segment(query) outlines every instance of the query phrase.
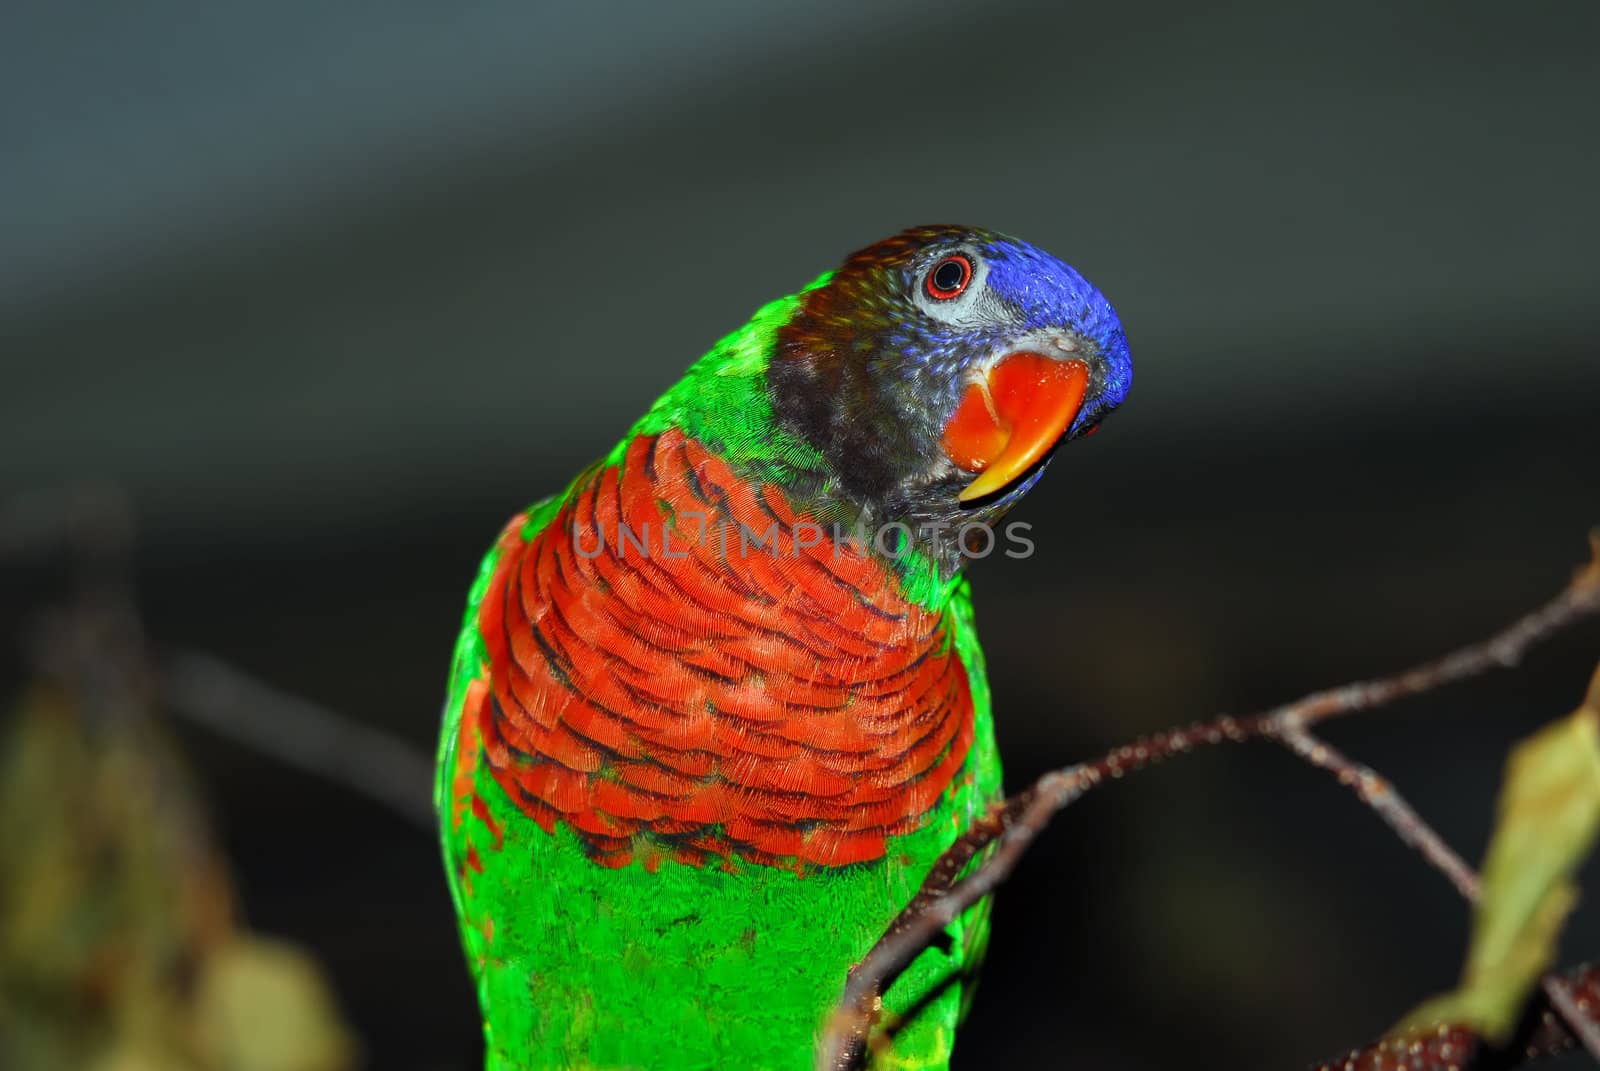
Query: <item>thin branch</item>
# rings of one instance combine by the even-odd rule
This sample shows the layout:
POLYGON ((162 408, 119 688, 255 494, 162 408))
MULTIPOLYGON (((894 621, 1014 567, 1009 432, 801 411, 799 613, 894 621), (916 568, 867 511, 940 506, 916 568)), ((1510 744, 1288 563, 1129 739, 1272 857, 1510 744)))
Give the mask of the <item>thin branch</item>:
MULTIPOLYGON (((1404 800, 1391 784, 1366 765, 1353 761, 1298 722, 1279 727, 1277 738, 1308 763, 1332 773, 1390 826, 1398 838, 1446 876, 1466 901, 1476 903, 1481 891, 1480 875, 1404 800)), ((1594 1020, 1594 985, 1600 973, 1586 968, 1582 989, 1553 973, 1542 978, 1541 987, 1550 1008, 1543 1013, 1546 1018, 1558 1017, 1567 1034, 1552 1033, 1546 1044, 1525 1046, 1524 1054, 1530 1059, 1567 1049, 1575 1039, 1594 1057, 1600 1061, 1600 1024, 1594 1020)), ((1348 1071, 1365 1066, 1383 1067, 1385 1059, 1404 1057, 1398 1066, 1428 1068, 1427 1056, 1436 1057, 1440 1067, 1457 1068, 1463 1065, 1463 1053, 1469 1048, 1475 1051, 1479 1041, 1465 1025, 1442 1025, 1428 1035, 1382 1041, 1367 1049, 1366 1061, 1354 1054, 1340 1065, 1348 1071)))
POLYGON ((904 911, 861 963, 849 975, 840 1005, 829 1025, 819 1056, 818 1067, 846 1071, 860 1060, 868 1029, 880 1010, 880 994, 929 943, 966 908, 989 893, 1008 877, 1032 840, 1054 812, 1081 796, 1087 785, 1081 767, 1046 775, 1024 794, 1005 804, 991 817, 991 824, 1000 829, 995 852, 974 873, 958 880, 944 892, 932 893, 926 883, 912 901, 916 909, 904 911))
POLYGON ((1261 732, 1264 723, 1225 716, 1206 722, 1157 734, 1118 749, 1095 761, 1047 773, 1027 789, 995 806, 940 857, 911 901, 860 963, 850 972, 841 1001, 831 1017, 818 1051, 817 1068, 844 1071, 857 1065, 865 1051, 867 1033, 877 1017, 880 995, 950 922, 1008 878, 1024 852, 1055 814, 1097 785, 1196 747, 1246 739, 1261 732), (994 851, 967 877, 959 876, 973 859, 992 847, 994 851))
POLYGON ((1476 888, 1469 869, 1377 775, 1345 759, 1305 731, 1314 723, 1371 709, 1519 663, 1529 650, 1577 621, 1600 612, 1600 534, 1590 537, 1595 558, 1556 597, 1487 639, 1399 673, 1312 694, 1257 715, 1239 718, 1225 716, 1187 728, 1160 733, 1112 752, 1098 760, 1045 774, 1030 788, 999 805, 991 815, 968 830, 934 866, 910 904, 849 974, 840 1002, 828 1020, 816 1055, 820 1071, 844 1071, 859 1064, 881 1006, 881 995, 949 923, 1007 879, 1029 845, 1059 811, 1108 778, 1115 779, 1197 746, 1270 735, 1290 746, 1322 747, 1319 764, 1336 772, 1355 771, 1355 790, 1368 793, 1374 809, 1462 890, 1476 888), (970 873, 960 876, 985 851, 993 852, 970 873))
POLYGON ((367 796, 431 832, 436 827, 432 803, 433 763, 416 749, 386 733, 361 724, 313 702, 279 691, 211 656, 193 652, 179 652, 163 666, 162 691, 166 707, 179 716, 296 767, 367 796))
MULTIPOLYGON (((62 613, 42 614, 34 630, 32 658, 42 670, 70 675, 99 695, 120 698, 141 692, 155 669, 131 586, 135 517, 130 497, 114 485, 80 484, 0 499, 0 562, 65 553, 75 578, 71 599, 62 613)), ((162 667, 165 706, 171 713, 375 800, 430 832, 436 827, 431 798, 433 762, 402 741, 307 700, 280 691, 209 655, 180 651, 162 667)), ((127 705, 107 701, 98 705, 108 710, 127 705)))
POLYGON ((1572 624, 1600 610, 1600 531, 1590 536, 1593 558, 1554 599, 1486 640, 1465 646, 1447 655, 1392 676, 1353 684, 1313 694, 1271 713, 1282 722, 1308 726, 1326 719, 1368 710, 1496 670, 1516 667, 1528 651, 1572 624))
POLYGON ((1597 1003, 1597 997, 1593 986, 1583 987, 1575 985, 1567 979, 1551 974, 1543 979, 1542 988, 1551 1005, 1572 1035, 1596 1061, 1600 1061, 1600 1024, 1594 1019, 1597 1003))
POLYGON ((1477 901, 1480 885, 1478 874, 1409 804, 1388 781, 1371 768, 1349 758, 1298 722, 1286 721, 1273 726, 1271 734, 1294 753, 1312 765, 1332 773, 1342 785, 1350 789, 1389 826, 1403 843, 1415 850, 1429 863, 1449 879, 1463 898, 1470 902, 1477 901))

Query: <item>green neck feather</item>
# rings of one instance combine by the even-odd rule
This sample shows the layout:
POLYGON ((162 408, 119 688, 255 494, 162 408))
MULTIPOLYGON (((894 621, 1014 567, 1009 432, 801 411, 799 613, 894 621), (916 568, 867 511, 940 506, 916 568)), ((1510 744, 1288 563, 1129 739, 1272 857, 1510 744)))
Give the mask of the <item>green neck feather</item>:
MULTIPOLYGON (((840 499, 837 481, 828 477, 828 463, 816 449, 779 425, 766 390, 765 369, 775 349, 777 333, 798 310, 803 294, 827 284, 834 274, 827 271, 798 292, 762 305, 745 325, 719 340, 677 383, 661 396, 604 459, 607 466, 620 463, 632 438, 657 434, 674 427, 718 452, 742 476, 756 482, 771 482, 784 489, 795 508, 821 520, 837 518, 847 532, 858 509, 840 499), (804 487, 816 487, 814 494, 802 493, 804 487)), ((872 545, 870 531, 866 538, 870 551, 898 575, 906 599, 935 610, 947 604, 960 575, 944 575, 933 560, 914 548, 893 559, 872 545)))
POLYGON ((765 472, 787 487, 798 473, 817 471, 825 464, 819 452, 779 427, 765 389, 765 370, 776 343, 777 332, 797 311, 803 294, 826 284, 832 276, 829 271, 799 292, 762 305, 744 326, 722 338, 669 389, 633 427, 607 458, 607 465, 621 460, 628 440, 641 435, 653 435, 674 427, 715 449, 737 468, 765 472))

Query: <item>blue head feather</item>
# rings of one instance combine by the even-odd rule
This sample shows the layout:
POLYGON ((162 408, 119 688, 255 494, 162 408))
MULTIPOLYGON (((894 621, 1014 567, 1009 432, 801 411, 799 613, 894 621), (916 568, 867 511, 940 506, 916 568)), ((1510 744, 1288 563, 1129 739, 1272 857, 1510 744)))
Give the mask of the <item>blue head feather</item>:
POLYGON ((1125 400, 1132 383, 1132 361, 1126 334, 1116 311, 1103 294, 1072 267, 1025 241, 999 236, 978 247, 989 265, 987 284, 996 297, 1013 310, 1020 331, 1067 326, 1096 344, 1104 364, 1104 378, 1097 393, 1088 398, 1071 431, 1092 425, 1125 400))

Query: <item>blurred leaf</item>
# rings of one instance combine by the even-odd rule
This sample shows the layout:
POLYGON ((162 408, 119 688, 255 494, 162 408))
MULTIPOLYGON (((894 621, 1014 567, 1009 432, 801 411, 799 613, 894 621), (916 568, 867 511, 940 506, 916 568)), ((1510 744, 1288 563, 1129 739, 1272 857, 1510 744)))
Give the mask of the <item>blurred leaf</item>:
POLYGON ((336 1071, 353 1065, 353 1046, 334 1010, 331 995, 314 962, 292 949, 251 939, 237 928, 231 879, 182 765, 159 723, 136 703, 96 707, 63 685, 40 685, 23 698, 0 749, 0 1000, 0 1067, 48 1071, 336 1071))
POLYGON ((1553 961, 1562 924, 1578 898, 1571 876, 1589 852, 1600 824, 1600 673, 1598 669, 1582 708, 1518 745, 1511 754, 1499 803, 1497 823, 1483 868, 1481 894, 1475 910, 1472 938, 1461 986, 1418 1007, 1393 1032, 1398 1036, 1444 1023, 1470 1025, 1496 1043, 1505 1041, 1518 1022, 1529 995, 1553 961))
POLYGON ((330 991, 315 962, 303 952, 284 943, 260 939, 236 939, 208 959, 199 989, 197 1010, 201 1049, 208 1054, 208 1066, 233 1071, 337 1071, 350 1065, 354 1048, 352 1038, 338 1018, 330 991))

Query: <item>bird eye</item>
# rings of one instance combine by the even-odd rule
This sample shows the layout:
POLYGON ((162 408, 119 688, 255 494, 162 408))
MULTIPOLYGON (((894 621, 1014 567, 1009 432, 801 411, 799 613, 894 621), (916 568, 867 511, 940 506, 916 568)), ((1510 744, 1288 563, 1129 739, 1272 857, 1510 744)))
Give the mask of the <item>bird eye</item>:
POLYGON ((973 277, 973 264, 966 255, 954 254, 942 259, 931 268, 926 276, 925 289, 928 296, 934 300, 946 301, 958 297, 967 287, 973 277))

